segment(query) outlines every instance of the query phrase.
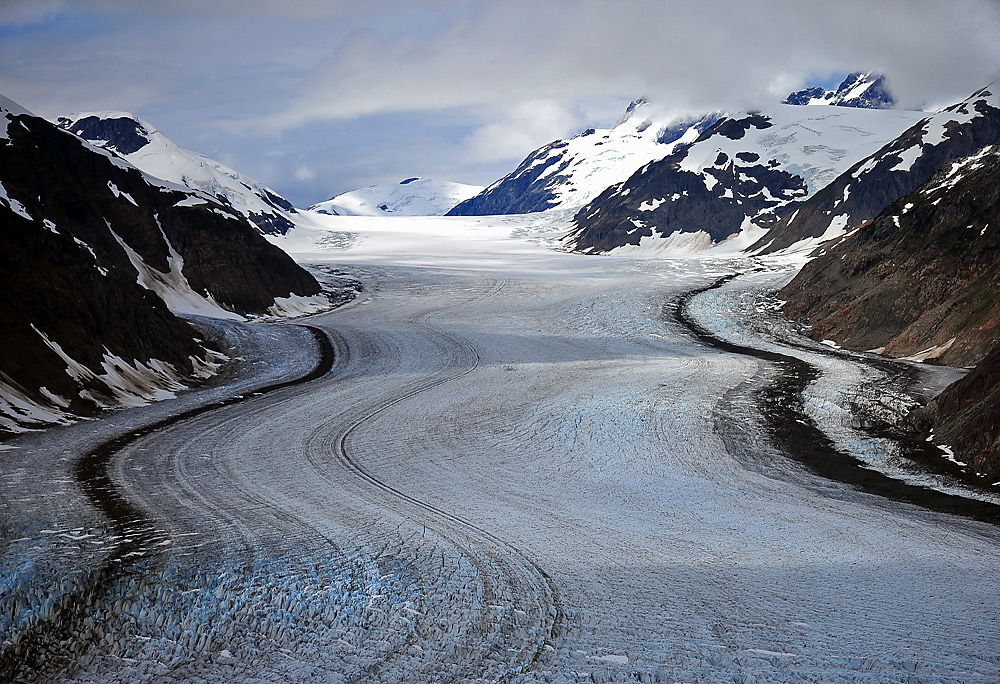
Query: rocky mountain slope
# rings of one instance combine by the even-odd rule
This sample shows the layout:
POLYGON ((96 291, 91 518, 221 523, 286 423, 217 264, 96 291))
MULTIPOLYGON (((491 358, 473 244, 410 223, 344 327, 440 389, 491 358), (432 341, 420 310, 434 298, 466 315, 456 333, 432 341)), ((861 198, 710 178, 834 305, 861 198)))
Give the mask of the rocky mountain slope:
POLYGON ((855 72, 848 75, 836 90, 827 90, 821 87, 813 87, 793 92, 784 100, 783 104, 810 106, 821 105, 878 109, 889 109, 895 107, 895 101, 888 89, 884 74, 855 72))
POLYGON ((149 175, 206 193, 226 205, 266 234, 284 234, 292 227, 296 211, 293 205, 272 190, 220 163, 181 147, 150 124, 126 112, 102 112, 59 117, 57 123, 60 127, 72 132, 96 146, 113 152, 149 175))
POLYGON ((577 208, 587 203, 609 186, 620 181, 648 162, 664 157, 682 143, 692 141, 719 117, 713 114, 694 120, 660 119, 644 98, 631 103, 622 119, 611 129, 589 129, 568 140, 558 140, 534 151, 511 173, 492 184, 480 193, 454 207, 448 214, 467 216, 530 213, 554 209, 577 208))
POLYGON ((978 364, 1000 340, 1000 143, 946 165, 929 181, 890 206, 862 228, 809 263, 782 291, 787 316, 810 322, 812 337, 833 340, 849 349, 879 351, 895 357, 918 355, 952 365, 978 364))
POLYGON ((397 184, 376 185, 340 194, 326 201, 310 206, 309 210, 327 214, 349 216, 439 216, 445 214, 458 204, 482 191, 483 187, 425 178, 414 177, 405 179, 397 184))
POLYGON ((919 437, 943 446, 957 465, 964 467, 992 486, 1000 477, 1000 347, 997 347, 966 376, 950 386, 926 406, 914 411, 909 418, 910 424, 920 433, 919 437))
POLYGON ((986 146, 1000 142, 1000 89, 994 84, 975 93, 967 99, 919 121, 872 154, 860 160, 810 198, 789 211, 752 249, 769 253, 790 247, 805 240, 820 242, 834 239, 869 222, 891 203, 908 194, 932 177, 939 169, 986 146))
POLYGON ((5 347, 0 359, 0 430, 17 430, 91 413, 103 407, 131 405, 162 397, 212 372, 212 353, 197 340, 197 332, 169 310, 227 317, 275 312, 284 304, 320 294, 317 281, 266 240, 235 211, 212 196, 150 177, 121 159, 33 115, 9 100, 0 99, 0 287, 5 295, 0 302, 0 327, 5 347))
POLYGON ((723 117, 692 141, 679 145, 671 155, 645 165, 624 181, 611 186, 577 213, 568 243, 576 249, 593 253, 629 246, 655 250, 684 245, 690 248, 704 248, 728 239, 734 241, 733 248, 747 247, 789 212, 794 203, 817 194, 855 162, 872 154, 922 116, 914 112, 843 107, 808 107, 776 105, 766 111, 723 117))

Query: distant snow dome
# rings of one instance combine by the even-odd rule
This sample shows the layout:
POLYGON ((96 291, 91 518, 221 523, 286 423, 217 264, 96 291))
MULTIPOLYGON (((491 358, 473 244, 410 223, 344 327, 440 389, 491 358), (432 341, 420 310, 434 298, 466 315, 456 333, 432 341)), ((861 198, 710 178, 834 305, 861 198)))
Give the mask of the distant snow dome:
POLYGON ((438 216, 443 215, 456 205, 482 191, 484 187, 420 177, 408 177, 396 184, 375 185, 337 195, 330 199, 311 206, 310 210, 326 214, 348 216, 438 216))

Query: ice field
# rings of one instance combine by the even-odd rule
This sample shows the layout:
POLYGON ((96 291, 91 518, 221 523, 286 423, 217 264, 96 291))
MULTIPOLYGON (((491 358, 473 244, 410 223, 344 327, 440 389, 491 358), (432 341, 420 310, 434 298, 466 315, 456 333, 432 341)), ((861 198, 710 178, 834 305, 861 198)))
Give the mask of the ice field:
MULTIPOLYGON (((463 219, 320 217, 278 242, 302 263, 336 265, 365 286, 352 304, 299 321, 327 332, 334 350, 331 372, 308 382, 266 389, 309 372, 319 356, 313 336, 296 325, 210 324, 242 352, 226 383, 182 394, 177 399, 9 440, 0 457, 0 673, 22 681, 221 682, 1000 682, 1000 536, 996 527, 863 493, 813 474, 779 452, 755 406, 754 391, 774 378, 767 362, 705 345, 670 314, 678 297, 732 273, 747 273, 691 301, 690 313, 715 333, 751 346, 780 348, 784 336, 755 323, 761 301, 795 273, 795 259, 756 262, 730 253, 585 257, 553 249, 560 225, 534 217, 463 219), (184 418, 124 443, 108 460, 111 486, 126 503, 109 522, 79 485, 78 457, 92 448, 167 417, 235 395, 245 399, 184 418)), ((842 448, 869 454, 872 465, 900 477, 882 449, 847 427, 839 401, 873 373, 856 362, 797 349, 824 372, 806 393, 807 414, 842 448)))

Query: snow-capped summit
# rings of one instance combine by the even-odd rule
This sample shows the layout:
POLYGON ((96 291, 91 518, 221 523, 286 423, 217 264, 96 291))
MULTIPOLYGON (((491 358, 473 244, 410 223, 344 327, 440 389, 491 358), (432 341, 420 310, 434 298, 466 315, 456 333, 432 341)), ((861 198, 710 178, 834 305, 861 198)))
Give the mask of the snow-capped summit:
POLYGON ((575 209, 588 203, 608 187, 623 180, 645 164, 668 155, 682 144, 692 142, 720 116, 716 113, 692 119, 658 115, 644 97, 629 104, 624 116, 610 129, 588 129, 568 140, 557 140, 534 151, 511 173, 495 182, 480 194, 456 206, 448 215, 481 215, 526 213, 557 209, 575 209))
POLYGON ((813 87, 793 92, 784 100, 782 104, 801 105, 820 105, 863 108, 870 109, 889 109, 895 107, 895 101, 887 88, 884 75, 872 72, 853 72, 846 77, 836 90, 827 90, 821 87, 813 87))
POLYGON ((312 205, 309 209, 319 213, 350 216, 380 216, 387 215, 410 216, 442 216, 456 205, 482 191, 482 187, 428 178, 412 177, 395 184, 375 185, 339 194, 328 200, 312 205))
POLYGON ((125 112, 101 112, 79 114, 58 118, 56 124, 97 146, 113 152, 149 175, 207 193, 230 207, 266 234, 283 234, 294 225, 292 217, 296 212, 294 206, 272 190, 218 162, 181 147, 146 121, 125 112))

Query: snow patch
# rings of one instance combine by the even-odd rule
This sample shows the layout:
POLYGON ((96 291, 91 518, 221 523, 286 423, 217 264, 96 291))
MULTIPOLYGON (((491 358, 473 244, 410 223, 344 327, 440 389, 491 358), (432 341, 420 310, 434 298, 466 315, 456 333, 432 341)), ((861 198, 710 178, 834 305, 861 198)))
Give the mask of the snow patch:
POLYGON ((242 315, 224 308, 214 300, 211 294, 201 295, 193 290, 183 273, 183 259, 174 249, 164 234, 163 238, 168 248, 168 264, 170 269, 167 273, 163 273, 145 263, 141 256, 130 247, 112 228, 110 224, 106 222, 109 230, 125 251, 138 273, 137 283, 155 293, 162 299, 170 310, 176 313, 193 314, 231 320, 246 320, 242 315))
POLYGON ((957 338, 954 337, 943 344, 928 348, 909 356, 901 357, 901 360, 920 362, 940 357, 945 352, 952 347, 957 338))
POLYGON ((103 408, 140 406, 152 402, 175 397, 175 392, 186 388, 176 370, 171 364, 152 358, 145 364, 135 359, 130 363, 105 348, 101 367, 104 372, 99 374, 70 357, 61 346, 32 324, 32 328, 41 338, 48 348, 59 356, 67 366, 66 371, 71 378, 84 385, 97 385, 107 388, 111 396, 105 396, 90 389, 81 390, 80 396, 103 408))
POLYGON ((115 198, 123 197, 135 206, 138 206, 136 201, 126 192, 120 190, 113 182, 109 180, 107 184, 109 188, 112 192, 115 198))
POLYGON ((330 309, 330 300, 322 294, 312 296, 290 295, 286 297, 276 297, 272 306, 267 309, 271 315, 283 317, 292 317, 313 314, 330 309))
POLYGON ((948 445, 939 444, 935 446, 937 446, 943 453, 945 459, 959 466, 963 467, 967 466, 967 463, 957 460, 954 453, 953 449, 948 445))
POLYGON ((29 220, 34 220, 32 216, 27 211, 25 207, 17 200, 9 196, 2 183, 0 183, 0 201, 2 201, 16 213, 29 220))
MULTIPOLYGON (((26 432, 47 425, 56 424, 67 425, 73 421, 58 407, 67 405, 63 398, 50 395, 60 401, 52 401, 58 406, 46 406, 32 399, 8 382, 4 376, 0 376, 0 430, 16 433, 26 432)), ((48 390, 43 389, 43 396, 48 390)))
POLYGON ((888 170, 891 172, 901 172, 908 173, 911 169, 914 162, 922 155, 923 147, 919 144, 915 144, 898 154, 900 161, 888 170))
POLYGON ((203 206, 211 203, 206 198, 201 197, 196 194, 191 194, 179 201, 173 206, 178 207, 188 207, 203 206))

